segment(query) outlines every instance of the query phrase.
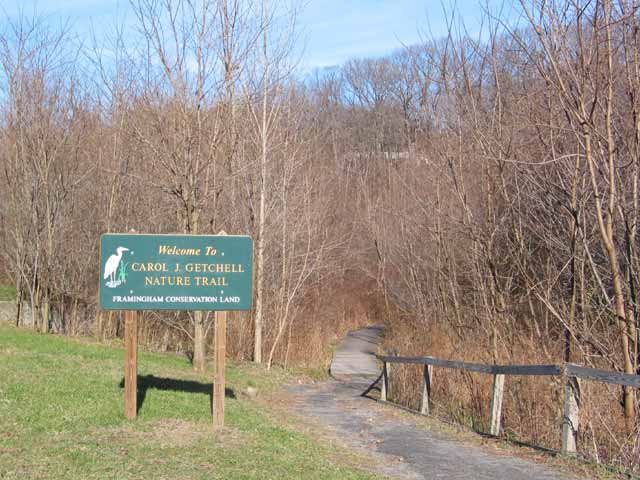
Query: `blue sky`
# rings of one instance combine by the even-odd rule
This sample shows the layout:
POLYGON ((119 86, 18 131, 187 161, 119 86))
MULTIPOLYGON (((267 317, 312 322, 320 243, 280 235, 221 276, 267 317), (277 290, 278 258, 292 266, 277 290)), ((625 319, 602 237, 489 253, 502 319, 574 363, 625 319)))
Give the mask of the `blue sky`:
MULTIPOLYGON (((300 18, 301 34, 307 37, 307 45, 303 61, 303 68, 329 66, 339 64, 352 57, 381 56, 405 45, 417 43, 423 38, 432 35, 436 37, 443 36, 446 32, 447 23, 443 8, 444 1, 436 0, 311 0, 300 18)), ((463 17, 467 27, 472 33, 477 33, 479 26, 478 19, 482 14, 481 0, 457 0, 457 6, 463 17)))
MULTIPOLYGON (((307 0, 298 22, 301 37, 305 44, 300 66, 304 71, 341 64, 350 58, 377 56, 389 53, 403 45, 416 43, 427 35, 442 36, 446 31, 446 22, 442 4, 447 4, 447 9, 451 9, 452 0, 307 0)), ((38 14, 48 14, 52 22, 70 19, 74 30, 81 35, 89 33, 92 25, 97 32, 114 25, 116 18, 132 20, 127 0, 36 0, 29 4, 16 0, 0 0, 6 13, 14 16, 21 3, 27 14, 33 13, 34 5, 38 14)), ((478 20, 482 11, 481 4, 487 0, 456 0, 457 8, 470 32, 478 33, 478 20)), ((494 9, 499 4, 497 0, 488 0, 494 9)), ((283 0, 270 0, 274 5, 283 0)))

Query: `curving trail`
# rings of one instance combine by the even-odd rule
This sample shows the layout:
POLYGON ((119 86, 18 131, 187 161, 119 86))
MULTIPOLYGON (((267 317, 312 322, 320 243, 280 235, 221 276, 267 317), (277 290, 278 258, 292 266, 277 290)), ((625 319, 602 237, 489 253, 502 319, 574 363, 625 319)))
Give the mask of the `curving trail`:
POLYGON ((318 433, 324 432, 338 439, 346 448, 353 449, 371 460, 370 468, 390 478, 413 479, 446 479, 451 480, 474 479, 544 480, 559 479, 567 480, 575 477, 557 472, 546 466, 533 461, 508 455, 491 446, 479 446, 430 426, 422 417, 402 414, 399 409, 380 404, 363 394, 380 373, 380 369, 376 364, 375 354, 381 339, 383 328, 377 325, 349 333, 336 350, 331 366, 333 380, 312 384, 293 385, 288 388, 295 411, 315 425, 318 433))

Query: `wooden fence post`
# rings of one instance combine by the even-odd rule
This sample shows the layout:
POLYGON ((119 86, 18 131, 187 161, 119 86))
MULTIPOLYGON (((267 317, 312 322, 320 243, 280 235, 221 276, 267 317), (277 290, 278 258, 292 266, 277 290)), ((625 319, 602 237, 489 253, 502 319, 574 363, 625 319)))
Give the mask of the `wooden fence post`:
POLYGON ((569 376, 566 381, 564 395, 563 415, 562 424, 562 437, 561 454, 572 455, 577 452, 577 438, 579 419, 579 409, 581 401, 580 396, 580 386, 577 378, 569 376))
POLYGON ((501 374, 495 374, 494 376, 492 394, 490 420, 490 435, 498 436, 500 432, 501 416, 501 411, 504 387, 505 375, 501 374))
POLYGON ((382 381, 380 399, 383 401, 387 401, 389 389, 389 374, 390 366, 388 362, 384 361, 383 362, 382 381))
POLYGON ((125 417, 128 419, 135 419, 137 415, 137 323, 138 311, 125 311, 125 376, 124 380, 125 394, 125 417))
POLYGON ((430 411, 430 407, 429 405, 431 397, 431 390, 433 370, 433 365, 424 364, 423 381, 423 387, 421 408, 420 412, 424 415, 429 415, 430 411))

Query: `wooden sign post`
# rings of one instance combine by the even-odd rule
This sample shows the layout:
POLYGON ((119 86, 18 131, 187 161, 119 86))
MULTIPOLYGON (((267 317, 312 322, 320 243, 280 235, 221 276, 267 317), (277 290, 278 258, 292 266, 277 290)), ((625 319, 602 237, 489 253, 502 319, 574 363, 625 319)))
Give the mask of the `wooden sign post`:
POLYGON ((215 372, 213 388, 213 422, 214 428, 220 428, 224 426, 224 411, 225 389, 225 374, 226 352, 226 335, 227 311, 219 311, 215 313, 215 372))
POLYGON ((222 232, 218 235, 158 235, 136 234, 106 234, 101 237, 100 303, 101 309, 125 311, 125 417, 134 420, 137 414, 137 326, 138 310, 150 310, 215 311, 215 375, 213 389, 213 426, 218 429, 224 425, 226 333, 227 310, 250 310, 252 303, 253 242, 248 236, 230 236, 222 232))
POLYGON ((137 415, 137 319, 138 315, 137 311, 125 311, 125 375, 124 379, 125 395, 125 415, 127 419, 135 419, 137 415))

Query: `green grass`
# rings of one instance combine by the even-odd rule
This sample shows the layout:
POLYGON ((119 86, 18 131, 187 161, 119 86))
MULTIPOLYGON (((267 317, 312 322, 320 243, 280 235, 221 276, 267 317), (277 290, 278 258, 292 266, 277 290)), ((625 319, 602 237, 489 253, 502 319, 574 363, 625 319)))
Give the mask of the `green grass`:
POLYGON ((0 301, 10 301, 15 300, 17 292, 15 286, 7 284, 0 284, 0 301))
POLYGON ((236 397, 226 399, 226 428, 218 432, 212 432, 209 394, 212 375, 200 376, 194 374, 184 359, 174 356, 139 352, 138 365, 139 385, 139 395, 145 395, 136 421, 127 421, 123 415, 123 349, 47 335, 40 335, 0 324, 0 479, 35 478, 96 479, 281 479, 285 478, 326 479, 349 479, 372 478, 370 474, 360 471, 350 458, 336 454, 311 438, 290 428, 286 421, 242 395, 247 385, 256 386, 263 391, 275 390, 284 377, 283 373, 268 373, 254 366, 230 365, 227 370, 227 387, 233 390, 236 397))

